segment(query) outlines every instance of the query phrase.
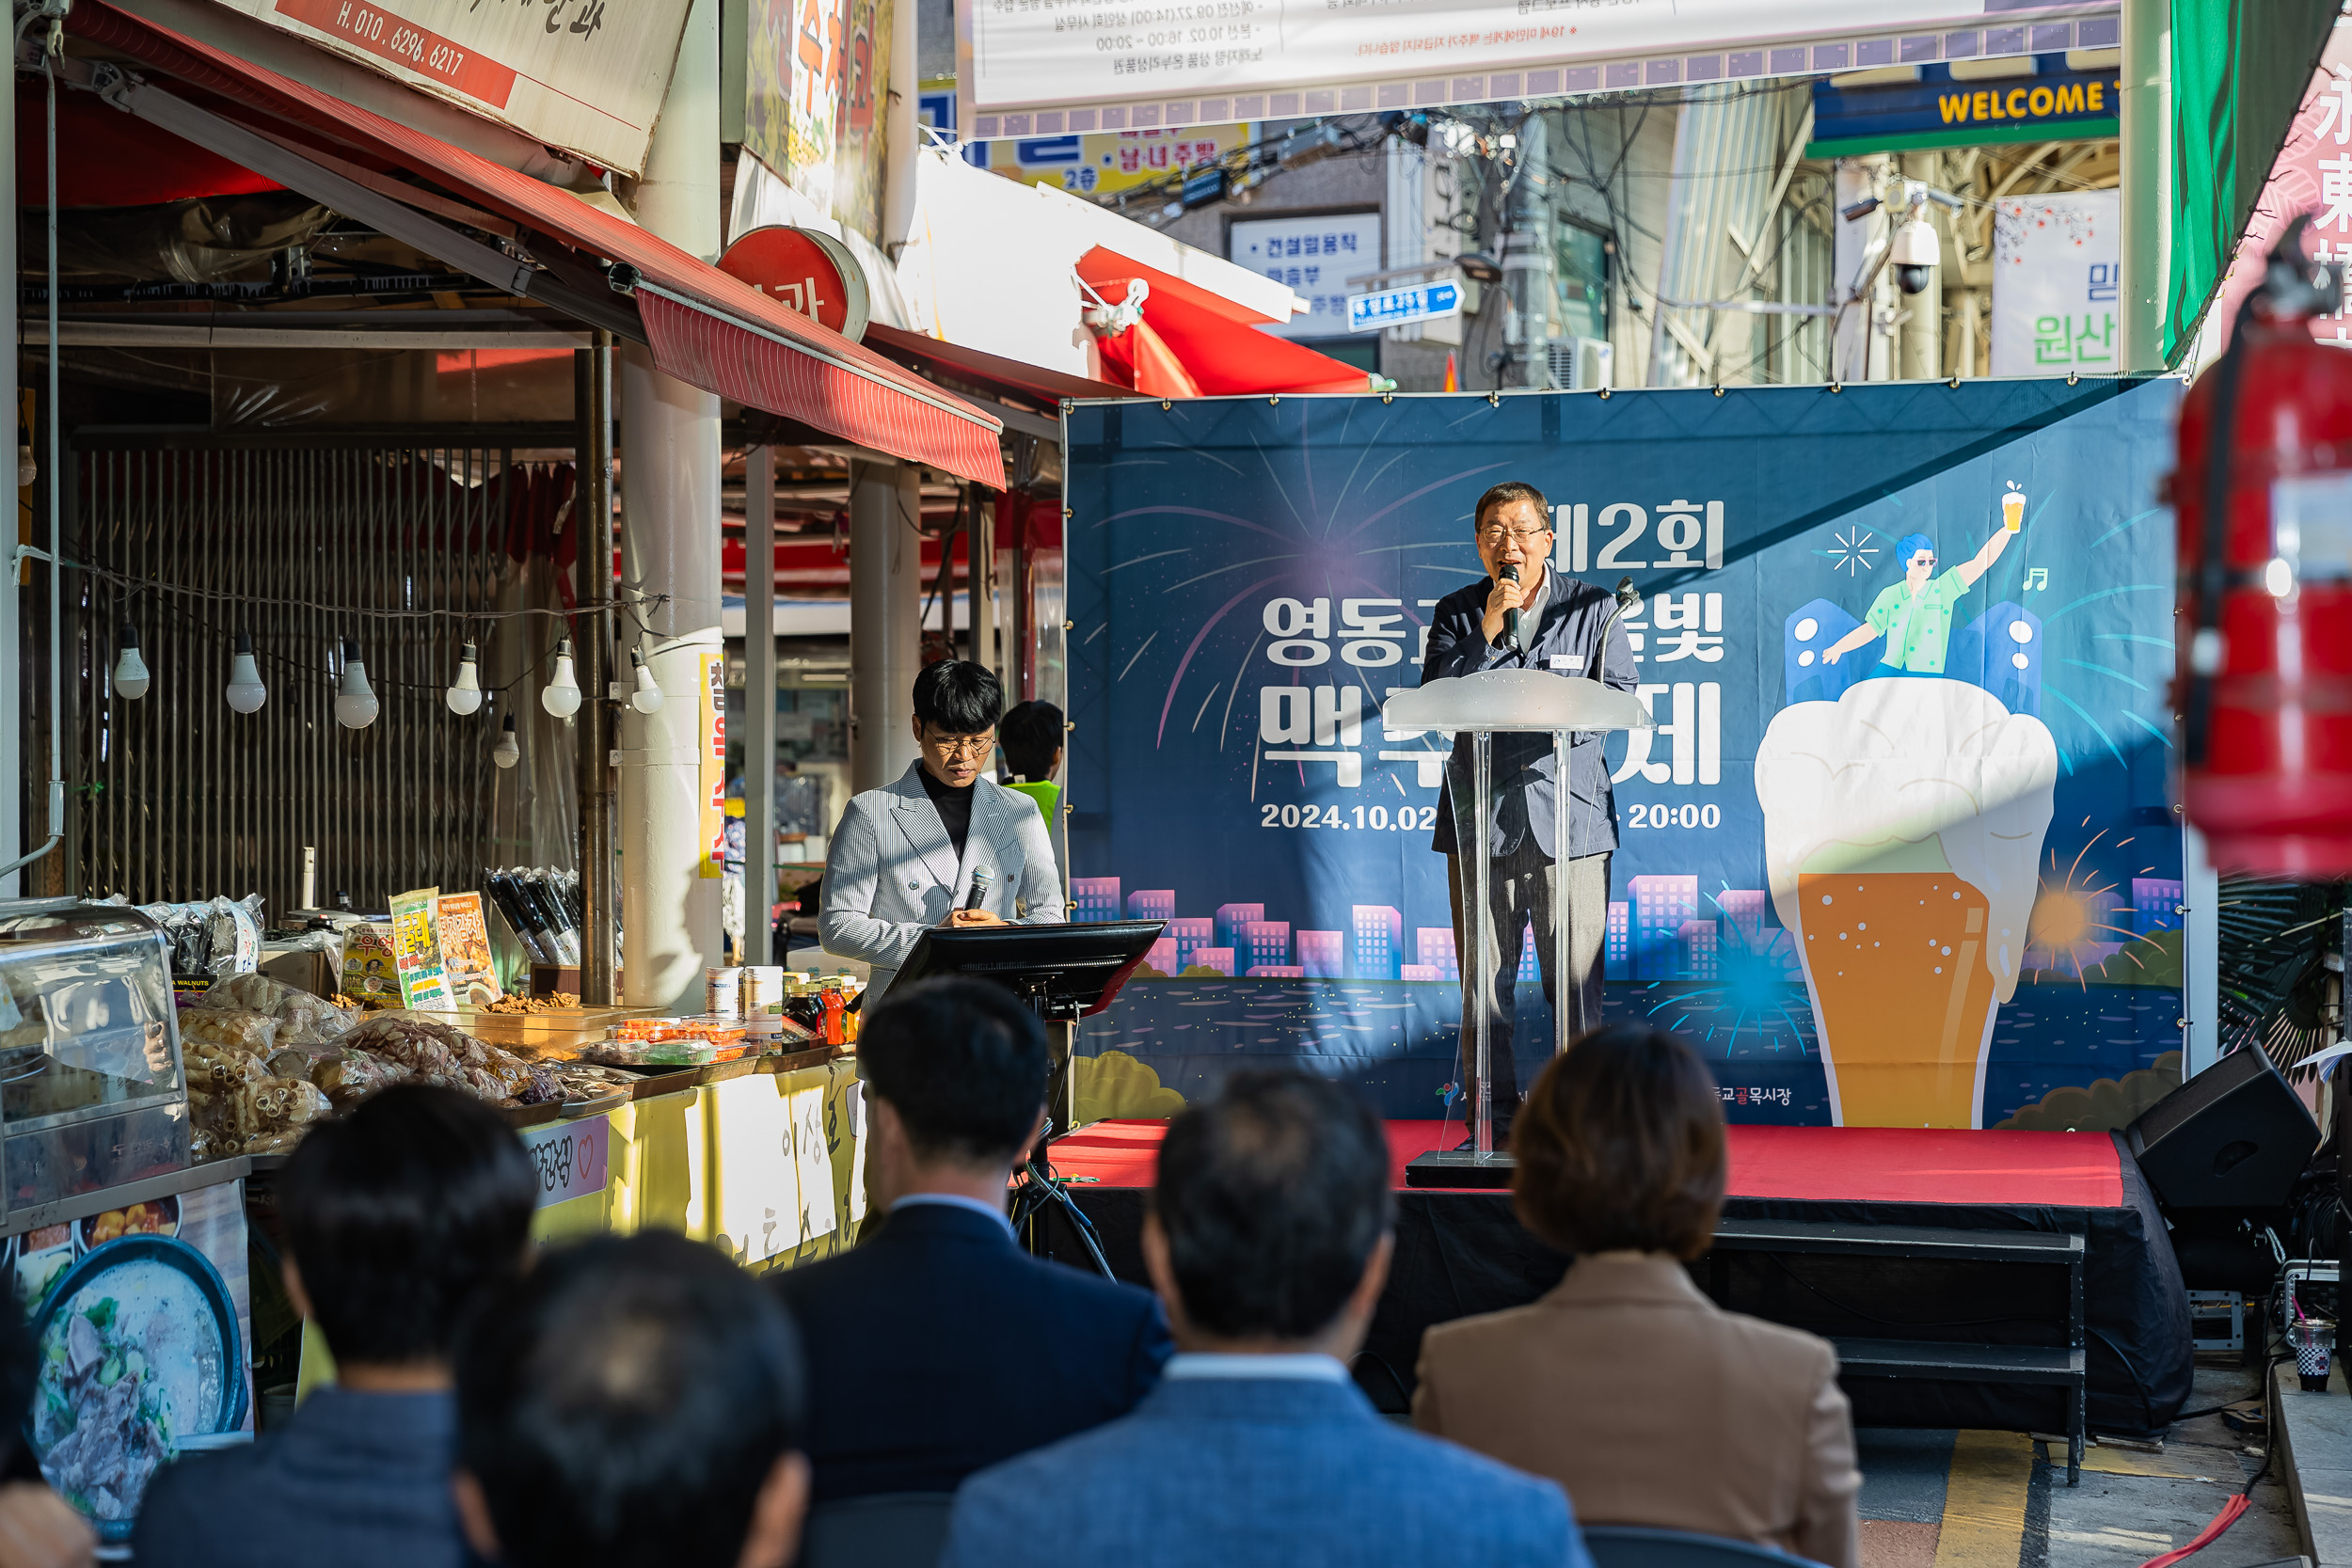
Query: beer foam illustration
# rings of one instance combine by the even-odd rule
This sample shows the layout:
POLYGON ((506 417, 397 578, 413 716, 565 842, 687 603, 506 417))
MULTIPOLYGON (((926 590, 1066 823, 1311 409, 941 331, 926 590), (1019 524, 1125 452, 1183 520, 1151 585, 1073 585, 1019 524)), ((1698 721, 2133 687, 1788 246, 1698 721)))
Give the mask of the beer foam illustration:
POLYGON ((1949 870, 1979 893, 1989 907, 1983 960, 1994 977, 2001 1003, 2013 995, 2038 885, 2038 862, 2052 813, 2058 755, 2048 729, 2031 715, 2012 715, 1983 688, 1957 680, 1880 677, 1857 683, 1834 702, 1802 703, 1772 718, 1759 749, 1754 775, 1765 823, 1768 875, 1775 911, 1803 948, 1804 913, 1798 896, 1799 873, 1949 870))

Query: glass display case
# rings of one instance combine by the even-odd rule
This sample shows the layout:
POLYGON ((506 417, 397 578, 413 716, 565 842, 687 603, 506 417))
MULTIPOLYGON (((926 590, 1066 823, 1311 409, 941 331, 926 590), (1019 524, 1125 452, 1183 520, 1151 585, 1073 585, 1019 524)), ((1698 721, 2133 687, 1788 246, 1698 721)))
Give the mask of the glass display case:
POLYGON ((43 900, 0 902, 0 1177, 7 1211, 17 1211, 184 1168, 190 1164, 188 1107, 166 942, 156 924, 127 907, 43 900))

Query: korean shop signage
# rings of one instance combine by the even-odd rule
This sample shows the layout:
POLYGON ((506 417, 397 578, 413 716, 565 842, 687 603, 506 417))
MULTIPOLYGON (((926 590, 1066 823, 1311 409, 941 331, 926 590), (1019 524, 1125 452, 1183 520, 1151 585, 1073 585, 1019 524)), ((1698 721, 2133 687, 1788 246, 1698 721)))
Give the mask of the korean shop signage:
POLYGON ((683 0, 223 0, 262 22, 609 169, 639 174, 678 51, 689 5, 683 0))

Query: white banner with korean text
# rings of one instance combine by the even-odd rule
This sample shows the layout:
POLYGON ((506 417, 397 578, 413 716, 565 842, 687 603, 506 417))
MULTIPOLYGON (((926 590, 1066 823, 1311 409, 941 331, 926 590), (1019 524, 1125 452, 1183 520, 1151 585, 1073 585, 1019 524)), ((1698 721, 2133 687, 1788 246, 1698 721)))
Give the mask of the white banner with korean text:
POLYGON ((975 140, 1389 110, 1712 81, 1776 77, 2116 46, 2121 18, 2112 1, 2020 5, 2014 0, 977 0, 957 8, 959 124, 975 140))
POLYGON ((1995 377, 2112 373, 2122 367, 2118 322, 2121 266, 2120 191, 2105 190, 2004 198, 1995 212, 1991 371, 1995 377))

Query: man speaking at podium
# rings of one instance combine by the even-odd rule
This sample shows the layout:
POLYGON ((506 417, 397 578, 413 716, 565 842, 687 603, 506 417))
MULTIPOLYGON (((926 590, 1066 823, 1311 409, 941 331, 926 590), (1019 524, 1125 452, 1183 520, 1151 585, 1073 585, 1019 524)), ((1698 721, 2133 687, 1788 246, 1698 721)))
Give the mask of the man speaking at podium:
MULTIPOLYGON (((1472 974, 1468 844, 1458 844, 1452 778, 1440 801, 1433 847, 1447 856, 1455 949, 1462 973, 1461 1079, 1467 1119, 1475 1116, 1475 1008, 1489 1008, 1495 1146, 1502 1147, 1520 1099, 1512 1049, 1515 988, 1525 929, 1532 924, 1546 997, 1565 1009, 1566 1038, 1600 1022, 1610 857, 1616 845, 1616 823, 1602 733, 1576 733, 1568 753, 1567 865, 1554 865, 1555 815, 1560 806, 1551 736, 1499 732, 1490 741, 1494 800, 1487 911, 1492 973, 1472 974), (1555 976, 1557 919, 1567 923, 1570 974, 1555 976)), ((1433 614, 1422 682, 1499 669, 1527 669, 1597 678, 1616 689, 1633 690, 1637 674, 1628 634, 1611 621, 1612 594, 1551 569, 1551 513, 1544 495, 1531 483, 1505 481, 1486 491, 1474 509, 1475 544, 1487 577, 1439 600, 1433 614), (1597 643, 1606 626, 1609 640, 1604 659, 1597 643)), ((1468 780, 1470 738, 1455 736, 1455 765, 1468 780)))
POLYGON ((871 994, 879 999, 928 927, 1062 923, 1066 913, 1053 847, 1037 803, 986 777, 1002 709, 1002 688, 993 673, 978 663, 950 659, 930 663, 917 676, 913 687, 914 732, 920 754, 898 782, 854 796, 831 839, 820 896, 819 932, 825 951, 871 964, 871 994))

